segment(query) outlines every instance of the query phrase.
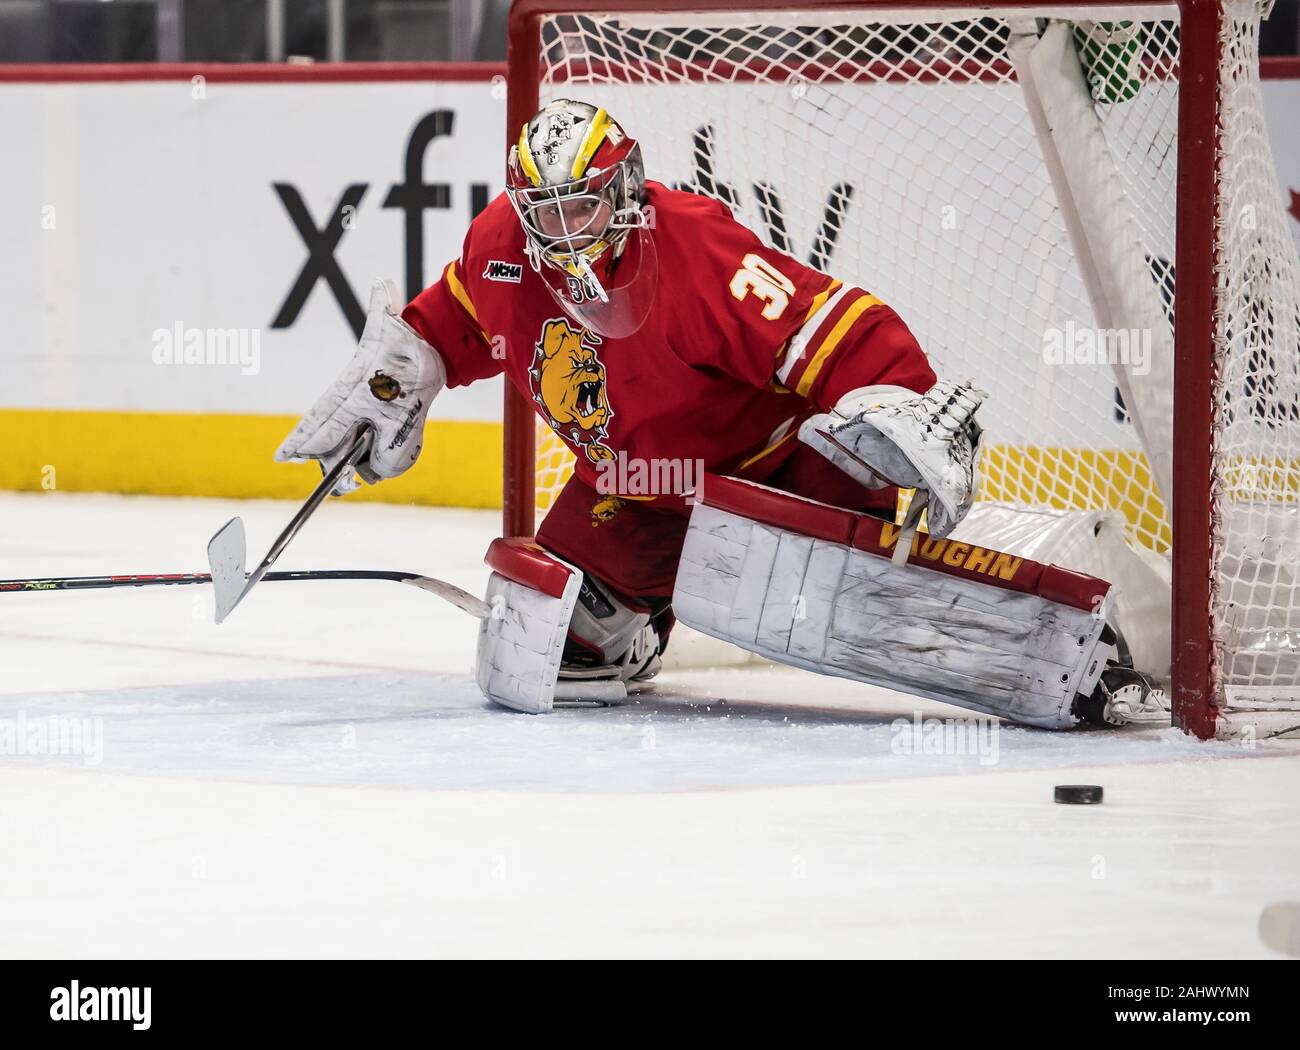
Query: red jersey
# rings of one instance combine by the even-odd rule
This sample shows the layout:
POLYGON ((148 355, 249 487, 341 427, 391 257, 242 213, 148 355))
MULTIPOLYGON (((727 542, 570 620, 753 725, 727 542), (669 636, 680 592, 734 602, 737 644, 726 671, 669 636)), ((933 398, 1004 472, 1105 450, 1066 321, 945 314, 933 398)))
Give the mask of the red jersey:
POLYGON ((600 338, 567 316, 524 255, 525 235, 504 193, 471 223, 460 258, 447 265, 440 279, 405 308, 403 318, 442 355, 453 388, 503 372, 575 454, 577 476, 596 489, 600 462, 624 455, 628 462, 700 462, 705 470, 763 481, 793 453, 799 423, 813 412, 828 410, 846 392, 866 385, 891 384, 924 392, 936 378, 914 337, 893 310, 865 290, 841 282, 765 245, 715 199, 646 182, 646 203, 655 219, 652 234, 658 260, 658 295, 643 326, 625 339, 600 338))

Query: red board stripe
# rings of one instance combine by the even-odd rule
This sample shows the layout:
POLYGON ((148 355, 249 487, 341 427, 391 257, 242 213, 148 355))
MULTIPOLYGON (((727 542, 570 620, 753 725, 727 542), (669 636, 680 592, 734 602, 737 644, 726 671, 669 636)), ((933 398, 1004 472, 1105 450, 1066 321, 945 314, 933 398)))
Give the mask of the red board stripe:
POLYGON ((505 78, 506 66, 501 63, 402 62, 357 62, 353 63, 184 63, 84 64, 64 63, 0 65, 0 83, 52 83, 190 81, 197 75, 212 83, 317 83, 407 81, 430 82, 489 82, 498 77, 505 78))
MULTIPOLYGON (((188 80, 199 74, 211 81, 234 83, 297 83, 403 81, 490 82, 494 77, 507 75, 503 62, 349 62, 301 64, 279 63, 26 63, 0 64, 0 83, 121 82, 188 80)), ((1300 80, 1300 56, 1265 56, 1259 60, 1262 80, 1300 80)), ((894 69, 899 79, 911 82, 938 78, 939 70, 912 70, 905 64, 894 69)), ((985 70, 967 79, 1007 76, 1007 70, 985 70)), ((859 65, 855 71, 856 78, 872 71, 859 65)))

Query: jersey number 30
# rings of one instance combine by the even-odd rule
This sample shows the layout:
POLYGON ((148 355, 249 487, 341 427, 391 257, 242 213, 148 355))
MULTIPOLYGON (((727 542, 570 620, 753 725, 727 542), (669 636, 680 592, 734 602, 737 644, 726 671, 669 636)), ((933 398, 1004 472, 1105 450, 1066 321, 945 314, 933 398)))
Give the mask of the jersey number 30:
POLYGON ((744 256, 741 268, 734 273, 729 284, 729 289, 734 298, 741 301, 751 294, 765 302, 760 314, 769 321, 778 319, 788 306, 790 297, 795 291, 794 283, 756 253, 749 253, 744 256))

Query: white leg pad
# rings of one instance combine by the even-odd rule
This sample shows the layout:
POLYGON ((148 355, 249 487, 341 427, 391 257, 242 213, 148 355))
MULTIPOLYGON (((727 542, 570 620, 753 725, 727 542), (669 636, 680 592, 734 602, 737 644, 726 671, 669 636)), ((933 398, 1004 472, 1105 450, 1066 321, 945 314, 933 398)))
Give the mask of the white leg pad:
POLYGON ((485 697, 509 708, 530 713, 544 713, 553 710, 556 686, 566 636, 583 578, 581 571, 527 540, 494 540, 485 559, 494 570, 489 581, 486 599, 493 613, 481 623, 477 649, 476 678, 485 697))
POLYGON ((907 565, 893 566, 890 557, 899 530, 876 519, 732 479, 708 477, 693 512, 676 581, 673 605, 679 621, 778 662, 904 691, 1043 728, 1068 728, 1078 722, 1071 710, 1077 693, 1090 694, 1115 649, 1101 639, 1113 599, 1106 581, 952 540, 917 536, 907 565))
POLYGON ((1115 622, 1125 638, 1136 667, 1160 680, 1169 677, 1171 659, 1171 573, 1167 558, 1127 542, 1124 514, 1111 510, 1065 510, 980 501, 952 533, 950 538, 1053 564, 1115 583, 1115 622))

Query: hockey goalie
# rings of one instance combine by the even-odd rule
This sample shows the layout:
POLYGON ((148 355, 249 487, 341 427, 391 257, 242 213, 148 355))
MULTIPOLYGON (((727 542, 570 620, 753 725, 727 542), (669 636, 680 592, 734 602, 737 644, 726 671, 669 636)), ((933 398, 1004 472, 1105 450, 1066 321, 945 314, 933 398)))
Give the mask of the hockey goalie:
POLYGON ((938 378, 902 318, 870 291, 811 268, 765 244, 716 200, 646 180, 639 144, 600 107, 562 99, 546 106, 523 127, 507 159, 507 190, 471 222, 460 257, 399 313, 391 285, 376 285, 359 350, 345 371, 282 444, 276 458, 334 464, 357 425, 371 423, 377 437, 357 472, 369 484, 398 475, 416 461, 428 406, 441 391, 504 373, 576 457, 576 467, 532 540, 496 540, 489 552, 491 617, 480 630, 476 675, 486 697, 514 709, 540 713, 563 701, 614 702, 655 674, 676 620, 774 660, 912 693, 1043 728, 1169 722, 1165 696, 1132 666, 1113 620, 1113 590, 1107 582, 947 538, 974 502, 981 433, 976 417, 985 395, 970 384, 938 378), (629 464, 649 465, 649 476, 689 479, 673 490, 628 486, 629 464), (895 525, 899 488, 916 490, 908 514, 895 525))

